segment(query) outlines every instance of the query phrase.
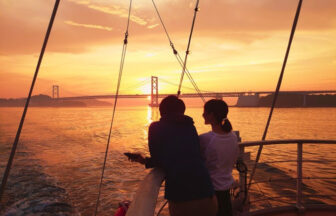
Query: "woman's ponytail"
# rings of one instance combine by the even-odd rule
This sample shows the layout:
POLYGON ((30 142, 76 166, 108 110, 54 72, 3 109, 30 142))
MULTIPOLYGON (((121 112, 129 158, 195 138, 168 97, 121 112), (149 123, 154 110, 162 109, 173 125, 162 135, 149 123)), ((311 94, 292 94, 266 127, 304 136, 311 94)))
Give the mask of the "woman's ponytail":
POLYGON ((228 132, 227 133, 232 131, 232 126, 230 122, 226 117, 225 119, 221 126, 224 132, 228 132))

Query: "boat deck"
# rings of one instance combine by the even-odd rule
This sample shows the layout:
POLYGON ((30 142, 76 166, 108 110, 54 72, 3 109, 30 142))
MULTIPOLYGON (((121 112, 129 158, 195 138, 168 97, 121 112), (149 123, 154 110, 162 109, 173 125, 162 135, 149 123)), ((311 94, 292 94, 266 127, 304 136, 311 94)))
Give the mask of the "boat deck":
POLYGON ((334 211, 325 211, 317 210, 315 211, 309 211, 301 213, 297 212, 282 212, 278 213, 272 212, 274 213, 262 214, 265 216, 335 216, 336 214, 336 212, 334 211))

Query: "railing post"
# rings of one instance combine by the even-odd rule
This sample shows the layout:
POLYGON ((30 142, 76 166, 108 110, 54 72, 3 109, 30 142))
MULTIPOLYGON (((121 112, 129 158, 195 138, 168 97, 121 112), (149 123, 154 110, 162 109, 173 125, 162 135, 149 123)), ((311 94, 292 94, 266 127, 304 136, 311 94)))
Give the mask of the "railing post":
MULTIPOLYGON (((244 173, 240 172, 239 173, 239 183, 240 191, 244 191, 245 193, 244 189, 245 191, 245 178, 244 173)), ((238 162, 239 160, 244 161, 244 156, 245 150, 244 146, 240 146, 239 149, 239 151, 238 162)), ((240 136, 240 132, 238 131, 233 131, 235 134, 237 138, 237 141, 240 143, 242 140, 240 136)))
MULTIPOLYGON (((246 167, 244 162, 245 160, 249 160, 250 155, 248 151, 248 153, 245 153, 245 147, 243 146, 239 146, 239 154, 237 164, 242 163, 243 165, 244 166, 240 168, 246 169, 246 172, 242 171, 243 170, 238 170, 239 172, 239 186, 240 194, 238 198, 239 202, 234 204, 236 210, 241 211, 248 211, 249 207, 249 206, 245 204, 245 203, 249 202, 249 198, 247 194, 247 167, 246 167)), ((242 141, 239 131, 234 131, 234 132, 236 135, 239 143, 242 141)))
MULTIPOLYGON (((240 187, 240 191, 244 191, 245 193, 245 185, 246 183, 245 174, 241 172, 239 172, 239 179, 240 187)), ((239 149, 239 156, 238 160, 244 161, 244 157, 245 149, 242 145, 239 149)))
POLYGON ((302 199, 302 158, 303 148, 303 144, 304 143, 301 142, 297 143, 297 190, 296 205, 299 211, 301 211, 303 210, 302 199))

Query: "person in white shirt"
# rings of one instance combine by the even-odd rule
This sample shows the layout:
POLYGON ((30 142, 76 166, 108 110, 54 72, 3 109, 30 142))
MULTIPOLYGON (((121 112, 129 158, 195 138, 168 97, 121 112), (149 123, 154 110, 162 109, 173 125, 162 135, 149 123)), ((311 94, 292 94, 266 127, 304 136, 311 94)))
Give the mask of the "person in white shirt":
POLYGON ((231 200, 229 191, 234 181, 232 174, 232 170, 238 156, 238 141, 236 136, 232 131, 232 126, 227 117, 228 111, 228 105, 222 100, 211 99, 204 106, 203 116, 206 124, 210 124, 212 129, 210 132, 199 135, 202 155, 205 161, 206 166, 209 172, 216 194, 218 202, 218 211, 217 216, 232 216, 232 211, 231 200))

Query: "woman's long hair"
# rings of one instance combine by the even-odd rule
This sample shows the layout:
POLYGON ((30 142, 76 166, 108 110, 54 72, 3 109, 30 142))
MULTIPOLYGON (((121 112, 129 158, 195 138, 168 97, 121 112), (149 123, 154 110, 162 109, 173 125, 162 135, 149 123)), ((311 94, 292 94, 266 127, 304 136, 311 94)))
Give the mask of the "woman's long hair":
POLYGON ((207 101, 204 106, 204 111, 207 113, 213 113, 214 116, 216 120, 221 126, 224 132, 231 132, 232 130, 232 126, 230 122, 227 118, 228 112, 228 106, 223 100, 213 99, 208 101, 207 101))

